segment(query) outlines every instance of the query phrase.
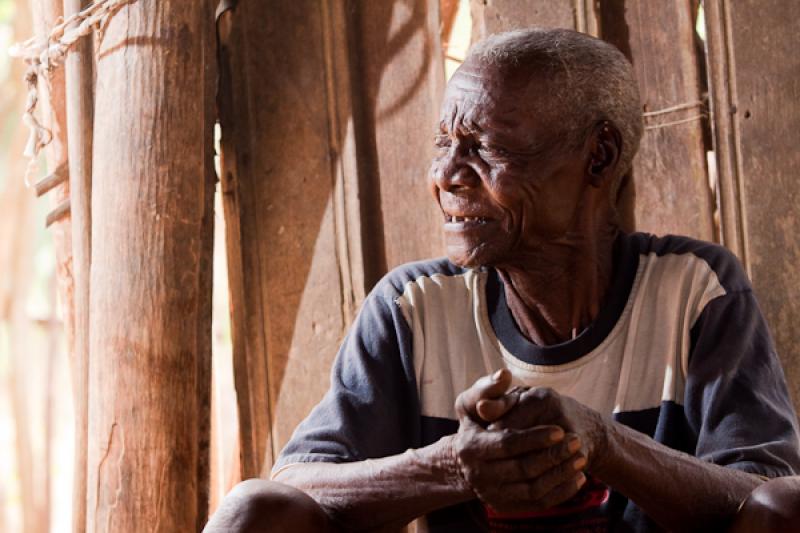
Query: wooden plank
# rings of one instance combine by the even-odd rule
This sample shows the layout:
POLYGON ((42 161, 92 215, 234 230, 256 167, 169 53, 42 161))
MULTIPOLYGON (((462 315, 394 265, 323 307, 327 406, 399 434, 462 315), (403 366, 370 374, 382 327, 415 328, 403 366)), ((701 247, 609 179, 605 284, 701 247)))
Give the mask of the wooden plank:
POLYGON ((632 60, 645 112, 645 131, 633 169, 635 185, 635 217, 637 229, 658 234, 675 233, 711 241, 716 238, 712 215, 714 198, 708 182, 706 164, 701 80, 699 74, 704 58, 696 46, 691 1, 667 2, 626 2, 622 0, 602 2, 601 23, 603 38, 620 48, 632 60), (663 111, 677 106, 681 108, 672 111, 663 111))
POLYGON ((533 26, 551 27, 575 29, 581 31, 586 31, 580 22, 586 19, 586 4, 581 0, 471 0, 471 8, 473 23, 473 43, 495 33, 533 26))
POLYGON ((352 150, 352 116, 338 117, 336 82, 329 79, 333 71, 346 79, 350 72, 331 69, 324 40, 335 33, 326 27, 328 3, 308 0, 270 3, 241 3, 221 21, 223 82, 221 112, 224 187, 234 345, 234 365, 239 403, 243 478, 257 476, 271 467, 274 455, 300 420, 325 392, 330 365, 355 304, 353 294, 363 282, 354 273, 361 265, 351 263, 351 253, 341 248, 348 231, 345 201, 357 204, 357 195, 347 194, 344 187, 357 186, 357 176, 341 174, 345 150, 352 150), (293 36, 298 32, 307 37, 300 43, 293 36))
POLYGON ((796 405, 800 408, 800 339, 797 335, 797 325, 800 321, 800 223, 796 214, 800 196, 800 187, 796 175, 800 162, 800 153, 796 150, 797 127, 800 122, 800 107, 796 104, 800 97, 800 56, 796 53, 800 40, 793 21, 800 17, 800 4, 775 0, 743 0, 735 2, 708 2, 707 21, 711 70, 717 73, 712 88, 715 103, 721 191, 723 234, 737 242, 774 337, 796 405))
POLYGON ((431 197, 426 183, 433 152, 432 136, 436 130, 444 84, 444 72, 439 30, 438 2, 431 0, 413 0, 405 3, 375 2, 359 3, 354 22, 353 61, 359 66, 358 89, 363 120, 360 133, 359 160, 362 165, 362 175, 369 179, 362 184, 364 227, 367 232, 365 255, 368 259, 365 268, 367 285, 371 287, 387 270, 408 261, 444 255, 440 212, 431 197))
POLYGON ((214 137, 218 75, 217 60, 216 24, 213 16, 216 6, 215 0, 202 0, 199 5, 203 12, 202 23, 199 30, 202 45, 203 117, 202 135, 203 174, 202 195, 203 201, 201 227, 201 248, 197 289, 199 297, 196 344, 197 364, 197 394, 198 458, 196 467, 197 481, 196 503, 196 531, 202 531, 209 517, 211 470, 211 427, 212 357, 213 335, 212 331, 215 222, 215 200, 217 177, 214 162, 215 152, 214 137))
MULTIPOLYGON (((90 37, 78 41, 67 55, 64 66, 66 85, 66 130, 68 141, 68 150, 72 254, 73 258, 74 306, 75 329, 72 361, 74 369, 75 457, 73 480, 73 532, 78 533, 86 530, 86 461, 88 428, 87 419, 88 414, 89 306, 89 279, 91 259, 91 180, 93 115, 94 111, 93 82, 93 43, 90 37)), ((85 0, 64 0, 64 14, 68 16, 79 11, 89 3, 85 0)))
POLYGON ((707 0, 704 4, 706 25, 707 45, 707 69, 709 74, 711 123, 713 134, 713 144, 717 173, 721 242, 738 256, 749 272, 749 264, 746 255, 746 237, 741 199, 742 177, 739 124, 735 119, 735 107, 733 103, 737 100, 732 43, 726 4, 723 0, 707 0))
POLYGON ((92 256, 90 306, 89 425, 87 531, 189 531, 197 529, 201 511, 198 507, 203 422, 199 418, 207 383, 200 379, 202 337, 209 333, 201 330, 211 293, 202 286, 207 282, 208 218, 207 149, 208 131, 203 61, 206 20, 212 16, 204 3, 187 10, 184 2, 165 0, 155 5, 138 2, 120 10, 107 24, 97 57, 92 193, 92 256))
POLYGON ((426 179, 443 80, 437 2, 427 0, 401 4, 297 0, 270 3, 240 3, 220 20, 222 70, 221 111, 224 191, 230 276, 236 386, 239 399, 243 478, 263 474, 297 425, 327 390, 330 364, 365 292, 394 264, 442 254, 439 215, 427 191, 426 179), (301 44, 293 36, 299 31, 306 37, 301 44))
POLYGON ((249 177, 250 129, 249 89, 244 64, 246 60, 244 18, 230 8, 218 17, 220 86, 219 91, 219 118, 221 130, 221 169, 220 184, 222 192, 226 234, 225 238, 231 315, 231 329, 234 375, 238 406, 241 479, 257 477, 263 468, 268 468, 272 463, 270 434, 272 409, 269 400, 267 376, 267 360, 264 323, 265 319, 260 299, 262 281, 257 257, 246 244, 248 238, 244 233, 254 231, 247 201, 252 188, 249 177), (243 170, 238 169, 241 158, 243 170))

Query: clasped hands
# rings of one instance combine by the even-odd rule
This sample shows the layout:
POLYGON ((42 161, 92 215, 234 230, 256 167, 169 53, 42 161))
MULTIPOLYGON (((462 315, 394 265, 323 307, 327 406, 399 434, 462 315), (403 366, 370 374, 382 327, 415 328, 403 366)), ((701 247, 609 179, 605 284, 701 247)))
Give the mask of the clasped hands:
POLYGON ((463 478, 482 502, 499 513, 516 513, 542 510, 559 504, 574 496, 586 482, 585 472, 602 456, 606 435, 606 423, 598 413, 574 400, 547 388, 524 389, 518 388, 510 389, 511 373, 504 369, 482 378, 458 396, 455 406, 460 425, 453 446, 463 478))

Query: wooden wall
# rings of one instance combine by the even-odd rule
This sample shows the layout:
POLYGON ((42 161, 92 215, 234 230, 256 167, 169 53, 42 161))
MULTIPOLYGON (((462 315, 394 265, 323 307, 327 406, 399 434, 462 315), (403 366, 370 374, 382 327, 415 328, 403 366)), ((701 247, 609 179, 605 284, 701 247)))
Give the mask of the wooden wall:
POLYGON ((223 15, 220 25, 222 84, 220 106, 223 156, 222 171, 231 288, 236 384, 239 395, 243 476, 252 477, 267 470, 295 427, 327 390, 329 369, 340 342, 366 293, 388 269, 401 263, 442 254, 438 213, 425 185, 443 80, 442 55, 439 48, 438 2, 430 0, 399 2, 362 2, 295 0, 283 2, 243 2, 223 15))
MULTIPOLYGON (((425 186, 430 144, 443 86, 437 1, 372 2, 295 0, 269 3, 242 2, 223 16, 220 26, 222 83, 220 106, 223 153, 223 182, 231 284, 235 366, 241 426, 243 477, 264 474, 298 423, 327 389, 330 363, 364 295, 385 271, 403 262, 442 254, 438 217, 425 186)), ((798 286, 791 265, 798 248, 790 232, 796 223, 787 209, 792 197, 764 183, 774 178, 787 191, 791 155, 777 162, 768 156, 776 131, 785 131, 797 118, 789 112, 776 117, 772 96, 787 104, 797 84, 766 84, 754 51, 728 59, 743 62, 735 84, 753 93, 747 125, 740 133, 754 139, 749 143, 738 138, 736 192, 729 191, 726 166, 718 160, 720 191, 709 177, 707 153, 721 141, 712 139, 704 46, 695 31, 698 1, 657 2, 558 0, 472 0, 473 39, 513 28, 535 25, 567 27, 599 36, 617 45, 631 60, 640 84, 646 129, 625 197, 626 226, 659 234, 676 233, 729 244, 751 270, 795 390, 800 379, 792 323, 800 317, 800 310, 783 298, 798 286), (725 200, 717 220, 717 196, 735 198, 740 210, 732 215, 725 200), (743 245, 729 239, 734 222, 743 245), (776 220, 770 213, 782 212, 786 215, 776 220)), ((749 42, 769 32, 765 23, 743 25, 762 4, 742 2, 723 30, 749 42)), ((785 53, 774 38, 757 50, 785 53)), ((719 9, 709 6, 709 28, 716 23, 719 9)), ((788 69, 775 74, 788 78, 788 69)), ((771 12, 779 18, 777 2, 771 12)))
POLYGON ((773 332, 796 406, 800 409, 800 215, 800 182, 797 178, 800 156, 797 145, 800 122, 800 57, 797 53, 800 37, 793 22, 800 16, 800 3, 777 0, 705 0, 715 141, 719 173, 722 240, 741 257, 754 284, 758 298, 773 332))

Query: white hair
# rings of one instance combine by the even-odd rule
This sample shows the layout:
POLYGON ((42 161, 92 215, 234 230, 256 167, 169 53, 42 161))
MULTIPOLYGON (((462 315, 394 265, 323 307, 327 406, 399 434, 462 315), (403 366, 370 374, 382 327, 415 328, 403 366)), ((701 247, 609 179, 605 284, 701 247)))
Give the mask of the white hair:
POLYGON ((523 69, 530 71, 530 78, 546 83, 547 105, 537 107, 557 119, 551 123, 561 125, 561 131, 555 135, 565 148, 576 148, 582 145, 595 126, 602 121, 609 121, 619 130, 622 140, 621 152, 611 198, 615 200, 622 178, 629 172, 643 132, 642 111, 638 87, 629 61, 616 47, 599 39, 570 30, 534 27, 495 34, 477 43, 470 50, 466 60, 474 60, 518 73, 523 69))

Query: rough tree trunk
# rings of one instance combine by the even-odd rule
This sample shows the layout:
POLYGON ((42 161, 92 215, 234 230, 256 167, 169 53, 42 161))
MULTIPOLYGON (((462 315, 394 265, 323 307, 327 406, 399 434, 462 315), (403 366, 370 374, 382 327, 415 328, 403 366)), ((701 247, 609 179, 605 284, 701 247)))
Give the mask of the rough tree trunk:
POLYGON ((210 220, 214 202, 208 186, 208 123, 205 69, 208 10, 206 2, 189 8, 184 1, 166 0, 155 3, 141 1, 121 10, 109 23, 98 51, 92 186, 92 259, 90 305, 89 423, 87 531, 192 531, 204 520, 199 504, 208 478, 201 471, 207 446, 206 430, 210 328, 206 326, 210 300, 210 220))

